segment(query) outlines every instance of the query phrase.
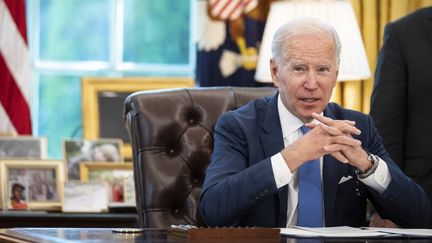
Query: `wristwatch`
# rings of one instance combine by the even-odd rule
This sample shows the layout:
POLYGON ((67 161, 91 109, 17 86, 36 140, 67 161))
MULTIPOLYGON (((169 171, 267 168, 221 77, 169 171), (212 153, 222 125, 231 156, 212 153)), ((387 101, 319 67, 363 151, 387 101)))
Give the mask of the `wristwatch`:
POLYGON ((369 176, 375 172, 378 166, 379 162, 379 157, 376 155, 369 153, 368 154, 367 159, 372 162, 370 166, 364 171, 356 170, 358 178, 361 179, 367 178, 369 176))

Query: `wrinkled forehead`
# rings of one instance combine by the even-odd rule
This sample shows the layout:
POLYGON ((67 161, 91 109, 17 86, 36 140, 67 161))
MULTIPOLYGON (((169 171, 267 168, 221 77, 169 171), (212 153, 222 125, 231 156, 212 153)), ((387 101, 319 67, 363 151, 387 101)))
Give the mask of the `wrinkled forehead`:
POLYGON ((336 46, 335 42, 331 36, 327 34, 320 35, 314 34, 310 34, 306 35, 300 35, 292 36, 284 41, 284 57, 283 57, 285 61, 293 59, 309 58, 326 61, 336 62, 337 56, 336 46))
POLYGON ((330 34, 324 32, 321 34, 303 34, 295 35, 288 37, 284 37, 284 45, 288 47, 288 51, 305 50, 303 49, 312 50, 323 49, 330 50, 334 50, 336 53, 336 44, 333 38, 330 34))

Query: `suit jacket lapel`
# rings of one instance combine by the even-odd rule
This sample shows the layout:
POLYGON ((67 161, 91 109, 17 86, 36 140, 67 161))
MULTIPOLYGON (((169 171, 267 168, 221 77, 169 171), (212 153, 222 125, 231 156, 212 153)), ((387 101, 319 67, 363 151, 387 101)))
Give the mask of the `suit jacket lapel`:
POLYGON ((267 158, 279 152, 283 149, 284 145, 282 134, 282 130, 279 117, 277 106, 277 99, 278 95, 274 95, 270 100, 269 104, 267 105, 267 109, 263 110, 264 114, 260 124, 261 130, 261 134, 260 138, 264 151, 265 157, 267 158))
MULTIPOLYGON (((278 153, 284 148, 284 144, 282 135, 282 131, 279 118, 277 106, 277 100, 278 94, 275 94, 270 100, 265 110, 263 110, 264 115, 262 119, 260 125, 261 129, 260 136, 260 141, 263 147, 264 151, 265 157, 268 158, 278 153)), ((287 219, 287 205, 288 191, 287 186, 283 186, 285 187, 280 188, 278 193, 279 205, 279 213, 278 222, 279 227, 285 227, 287 219)))
MULTIPOLYGON (((322 177, 323 179, 323 186, 325 218, 326 226, 331 226, 334 212, 334 208, 335 202, 339 181, 343 175, 344 169, 344 164, 338 161, 332 156, 326 155, 323 159, 323 173, 322 177)), ((335 116, 332 111, 327 107, 324 112, 325 116, 330 118, 335 119, 335 116)))

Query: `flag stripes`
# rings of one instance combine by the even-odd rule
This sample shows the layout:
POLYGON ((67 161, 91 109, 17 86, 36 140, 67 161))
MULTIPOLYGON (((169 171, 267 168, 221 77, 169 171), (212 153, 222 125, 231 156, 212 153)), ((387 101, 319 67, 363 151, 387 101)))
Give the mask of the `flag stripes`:
POLYGON ((223 20, 234 20, 240 17, 244 13, 250 11, 257 6, 258 2, 257 0, 209 0, 210 10, 211 15, 216 18, 223 20))
POLYGON ((31 134, 30 102, 31 98, 31 77, 30 73, 31 69, 26 36, 25 5, 25 0, 0 0, 0 105, 3 107, 0 110, 0 131, 5 132, 16 132, 20 134, 31 134))

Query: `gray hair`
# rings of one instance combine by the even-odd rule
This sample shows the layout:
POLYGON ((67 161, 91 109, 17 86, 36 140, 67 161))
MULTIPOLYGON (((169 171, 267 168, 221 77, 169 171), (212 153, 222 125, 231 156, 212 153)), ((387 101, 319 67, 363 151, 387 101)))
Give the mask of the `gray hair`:
POLYGON ((286 57, 291 53, 289 42, 285 41, 291 39, 295 36, 313 34, 326 34, 331 36, 333 40, 335 45, 336 57, 337 64, 339 67, 340 58, 341 44, 339 38, 335 29, 330 25, 320 20, 313 18, 300 18, 291 21, 281 26, 275 33, 272 42, 271 50, 272 52, 272 58, 277 62, 282 61, 284 57, 286 57))

